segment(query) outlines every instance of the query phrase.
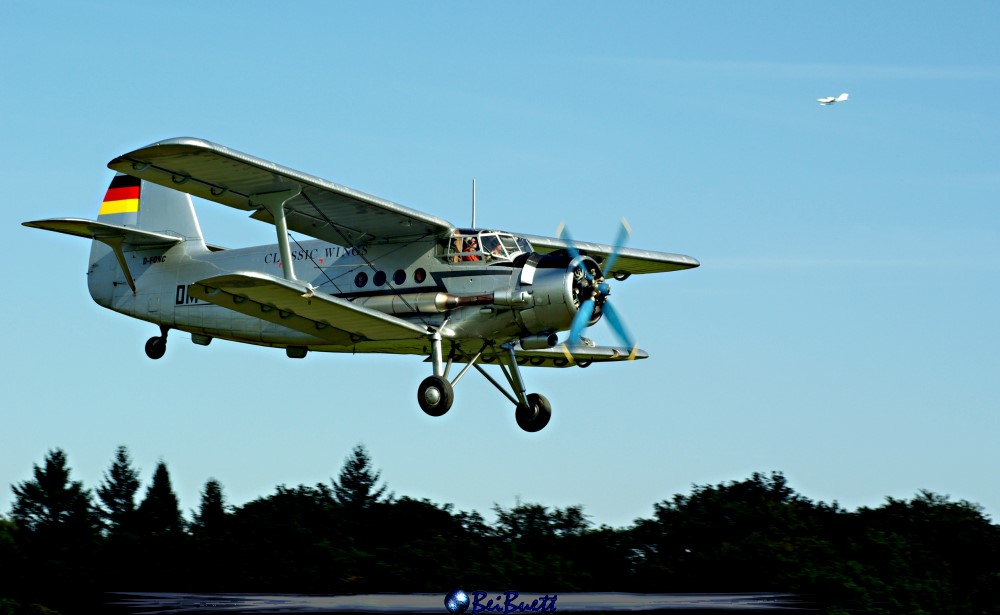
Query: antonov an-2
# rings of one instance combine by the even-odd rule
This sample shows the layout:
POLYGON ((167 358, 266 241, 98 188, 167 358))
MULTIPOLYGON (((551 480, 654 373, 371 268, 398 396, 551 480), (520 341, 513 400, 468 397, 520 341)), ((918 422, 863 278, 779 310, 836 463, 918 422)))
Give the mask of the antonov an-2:
POLYGON ((557 239, 478 228, 458 228, 448 221, 200 139, 175 137, 114 158, 107 166, 116 171, 96 221, 76 218, 36 220, 24 225, 93 239, 87 281, 93 300, 106 308, 159 325, 160 334, 148 340, 145 353, 154 360, 164 355, 169 329, 187 331, 196 344, 208 345, 214 338, 286 349, 287 357, 303 358, 308 351, 411 354, 428 357, 432 373, 418 386, 417 401, 427 415, 441 416, 453 405, 454 388, 471 367, 477 369, 514 404, 516 424, 530 433, 545 427, 552 409, 544 395, 526 392, 519 368, 533 366, 557 367, 646 358, 648 353, 636 348, 610 301, 608 279, 694 268, 700 264, 689 256, 624 248, 625 225, 614 245, 575 242, 564 232, 557 239), (277 244, 229 250, 205 243, 190 196, 234 207, 276 227, 277 244), (599 347, 580 334, 604 316, 623 343, 621 347, 599 347), (509 392, 481 366, 498 363, 509 392), (559 345, 557 332, 569 331, 566 341, 559 345), (452 376, 454 363, 463 368, 452 376))

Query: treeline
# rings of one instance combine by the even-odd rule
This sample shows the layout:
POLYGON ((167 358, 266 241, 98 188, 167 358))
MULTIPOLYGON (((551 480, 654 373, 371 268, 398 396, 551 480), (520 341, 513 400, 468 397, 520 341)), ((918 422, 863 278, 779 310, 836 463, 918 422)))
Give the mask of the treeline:
POLYGON ((559 509, 530 503, 494 508, 495 521, 489 524, 479 513, 456 511, 452 506, 388 494, 364 446, 357 446, 329 485, 277 487, 274 493, 236 507, 227 504, 221 483, 210 478, 190 523, 183 518, 165 463, 159 463, 141 500, 139 475, 125 447, 120 447, 94 493, 72 480, 66 454, 52 450, 30 480, 12 486, 15 498, 9 517, 0 519, 0 614, 24 612, 33 601, 72 613, 76 604, 97 604, 105 591, 287 592, 292 593, 445 592, 456 587, 543 593, 579 591, 676 592, 788 592, 800 594, 832 612, 873 613, 1000 613, 1000 531, 976 505, 923 491, 910 501, 889 499, 879 508, 850 511, 797 495, 780 473, 758 474, 739 482, 699 487, 655 505, 655 515, 625 528, 593 527, 579 505, 559 509))

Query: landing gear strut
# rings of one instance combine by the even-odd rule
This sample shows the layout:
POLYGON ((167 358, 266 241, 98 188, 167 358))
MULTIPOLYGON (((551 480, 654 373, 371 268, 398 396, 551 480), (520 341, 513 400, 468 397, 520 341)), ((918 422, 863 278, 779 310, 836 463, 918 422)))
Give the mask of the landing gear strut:
POLYGON ((470 368, 475 368, 481 374, 515 405, 515 420, 520 428, 531 433, 539 431, 547 425, 551 417, 551 404, 542 394, 526 394, 512 345, 504 344, 498 355, 500 366, 513 394, 509 392, 483 369, 478 363, 489 344, 485 343, 475 356, 467 355, 454 345, 445 365, 443 354, 441 335, 436 331, 431 338, 432 345, 431 360, 435 373, 422 381, 417 392, 418 403, 423 411, 430 416, 441 416, 449 410, 454 400, 454 388, 470 368), (449 381, 448 374, 456 354, 462 354, 468 363, 454 379, 449 381))
POLYGON ((162 358, 166 352, 167 336, 169 328, 165 326, 160 326, 161 336, 155 336, 150 338, 145 345, 145 351, 148 357, 155 360, 162 358))

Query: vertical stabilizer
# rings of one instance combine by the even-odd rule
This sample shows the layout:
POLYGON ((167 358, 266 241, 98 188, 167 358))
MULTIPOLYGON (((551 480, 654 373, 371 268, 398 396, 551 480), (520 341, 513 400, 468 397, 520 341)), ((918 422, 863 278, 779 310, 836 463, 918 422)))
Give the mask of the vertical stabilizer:
POLYGON ((181 237, 186 241, 204 247, 204 241, 190 195, 127 175, 117 174, 113 179, 101 205, 98 221, 181 237))
POLYGON ((146 264, 158 261, 168 250, 179 249, 184 253, 208 251, 189 195, 119 173, 113 178, 100 207, 97 221, 100 225, 88 230, 90 237, 94 239, 89 259, 88 284, 92 296, 98 304, 120 311, 128 311, 134 303, 131 298, 143 292, 137 280, 146 264))

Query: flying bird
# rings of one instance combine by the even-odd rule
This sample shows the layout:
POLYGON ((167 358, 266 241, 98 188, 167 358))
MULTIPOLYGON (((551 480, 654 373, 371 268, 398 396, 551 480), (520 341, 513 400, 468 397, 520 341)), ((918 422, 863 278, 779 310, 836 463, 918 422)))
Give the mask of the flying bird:
POLYGON ((839 102, 845 102, 848 98, 848 93, 843 93, 837 97, 833 97, 831 96, 823 98, 817 99, 821 105, 826 106, 839 102))

